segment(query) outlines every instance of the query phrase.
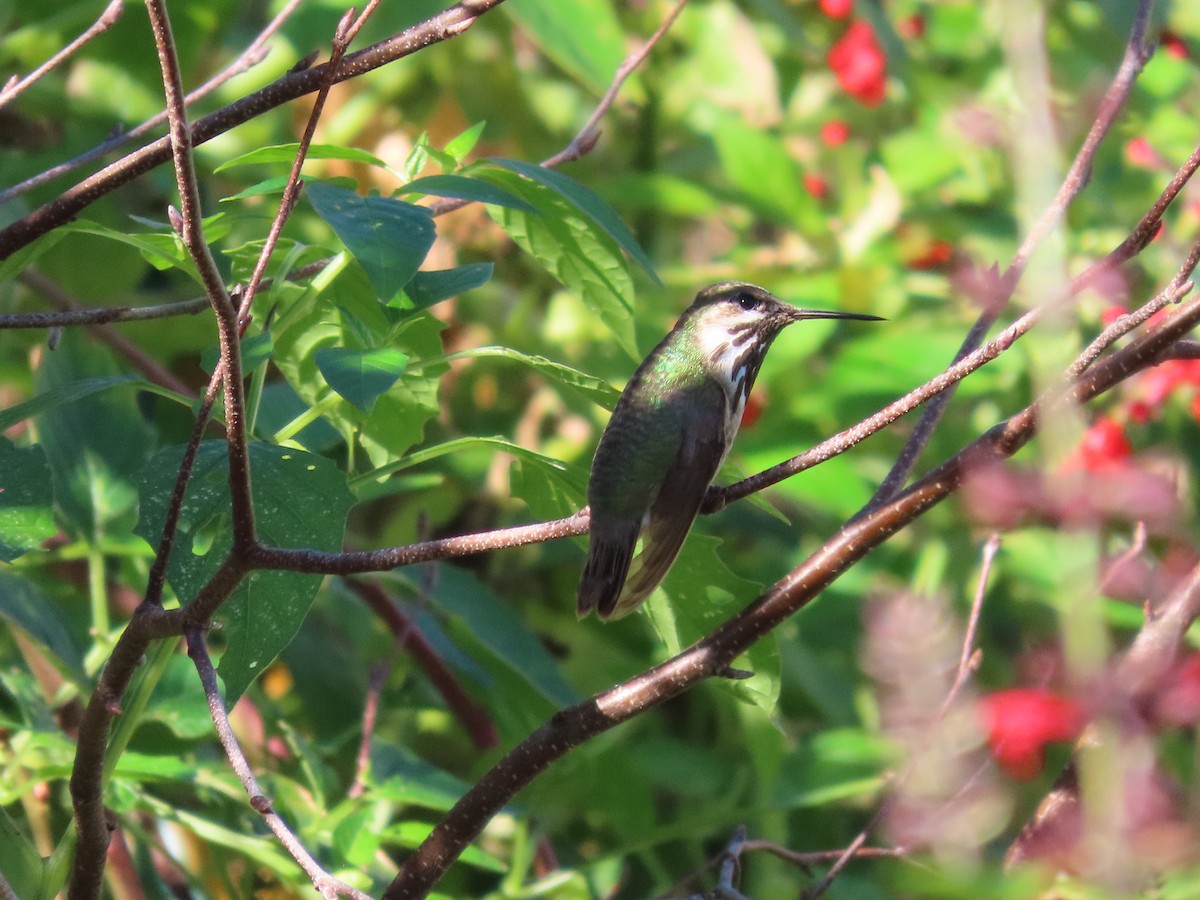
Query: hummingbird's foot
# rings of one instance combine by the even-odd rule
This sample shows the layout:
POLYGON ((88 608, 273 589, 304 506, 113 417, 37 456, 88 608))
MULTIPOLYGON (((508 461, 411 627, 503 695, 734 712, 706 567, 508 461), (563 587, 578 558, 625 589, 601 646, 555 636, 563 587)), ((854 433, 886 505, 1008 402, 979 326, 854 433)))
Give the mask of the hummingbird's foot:
POLYGON ((735 668, 730 665, 725 668, 715 673, 719 677, 734 680, 745 680, 753 677, 755 673, 749 670, 735 668))

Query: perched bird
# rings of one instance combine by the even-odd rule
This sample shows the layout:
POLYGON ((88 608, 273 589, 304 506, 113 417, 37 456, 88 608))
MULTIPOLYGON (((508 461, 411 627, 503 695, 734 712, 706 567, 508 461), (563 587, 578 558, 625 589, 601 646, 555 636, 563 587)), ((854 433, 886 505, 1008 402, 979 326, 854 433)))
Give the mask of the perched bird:
POLYGON ((768 348, 785 326, 806 319, 826 318, 878 320, 877 316, 794 308, 750 283, 725 281, 702 290, 669 333, 641 363, 621 395, 596 451, 587 488, 591 514, 588 556, 578 589, 578 614, 582 617, 594 609, 602 620, 623 616, 634 610, 666 575, 697 515, 708 488, 731 448, 750 392, 768 348), (639 535, 644 538, 642 552, 633 559, 639 535))

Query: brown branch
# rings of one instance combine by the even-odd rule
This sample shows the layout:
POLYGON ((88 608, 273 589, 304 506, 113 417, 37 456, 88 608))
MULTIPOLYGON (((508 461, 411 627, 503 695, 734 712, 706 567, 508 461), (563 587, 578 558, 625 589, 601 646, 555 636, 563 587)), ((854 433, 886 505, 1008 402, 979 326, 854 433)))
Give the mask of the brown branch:
MULTIPOLYGON (((0 205, 85 164, 101 157, 134 139, 144 136, 165 122, 168 116, 164 110, 130 130, 122 130, 81 154, 0 192, 0 205)), ((189 106, 209 94, 224 83, 255 66, 269 55, 266 43, 294 12, 302 0, 289 0, 280 11, 238 57, 236 60, 200 87, 188 94, 185 101, 189 106)))
MULTIPOLYGON (((83 180, 54 199, 0 230, 0 259, 6 259, 17 250, 75 217, 89 205, 119 187, 171 159, 171 140, 162 138, 144 146, 83 180)), ((500 4, 504 0, 461 0, 456 5, 387 39, 345 57, 336 78, 338 82, 354 78, 436 43, 462 34, 483 14, 500 4)), ((328 70, 325 64, 288 73, 269 85, 197 120, 192 127, 192 141, 199 145, 276 107, 319 89, 328 70)))
MULTIPOLYGON (((1146 32, 1154 0, 1139 0, 1122 61, 1113 80, 1101 101, 1097 115, 1055 196, 1019 246, 1002 278, 997 278, 995 296, 987 296, 984 308, 966 336, 955 357, 956 362, 974 351, 1012 296, 1032 254, 1063 217, 1071 203, 1087 185, 1099 146, 1126 104, 1134 83, 1150 57, 1152 48, 1146 42, 1146 32)), ((865 508, 869 509, 892 497, 903 487, 937 427, 954 393, 951 388, 927 404, 891 469, 865 508)))
POLYGON ((26 269, 16 276, 17 280, 46 297, 64 310, 57 312, 8 313, 0 314, 0 329, 46 328, 109 324, 122 322, 141 321, 196 314, 210 308, 207 296, 141 307, 86 307, 47 277, 34 269, 26 269))
MULTIPOLYGON (((956 491, 969 468, 1011 456, 1034 436, 1043 404, 1039 401, 987 432, 883 506, 850 523, 750 605, 693 646, 669 660, 578 705, 560 711, 509 752, 460 799, 401 870, 383 895, 388 900, 423 897, 496 812, 554 761, 582 743, 724 671, 746 649, 816 597, 852 564, 956 491)), ((1090 368, 1063 398, 1063 402, 1081 403, 1107 390, 1158 359, 1165 349, 1200 322, 1200 300, 1191 300, 1174 313, 1160 327, 1090 368)))
MULTIPOLYGON (((123 356, 149 380, 186 397, 192 396, 194 392, 190 386, 177 377, 135 343, 115 329, 100 323, 110 321, 127 321, 159 317, 154 315, 138 315, 143 311, 153 311, 182 306, 184 304, 168 304, 137 309, 123 308, 130 315, 113 318, 92 315, 96 313, 110 313, 112 309, 87 309, 80 301, 54 281, 31 268, 17 274, 17 280, 39 293, 53 304, 68 311, 57 313, 41 313, 0 315, 0 329, 8 327, 60 327, 67 324, 85 324, 88 332, 123 356), (44 325, 23 324, 14 326, 5 322, 15 319, 44 320, 44 325), (66 324, 64 318, 74 320, 66 324)), ((207 300, 202 298, 199 302, 187 301, 189 314, 208 307, 207 300)))
POLYGON ((304 871, 322 897, 348 896, 360 900, 372 900, 368 895, 348 885, 326 872, 307 850, 274 809, 270 800, 262 791, 238 742, 228 718, 217 680, 217 675, 206 648, 203 629, 189 628, 185 634, 189 656, 193 661, 204 690, 210 714, 219 740, 230 764, 246 792, 252 808, 261 815, 266 824, 304 871))
POLYGON ((23 79, 16 81, 11 80, 0 87, 0 110, 40 79, 67 60, 71 56, 92 40, 111 29, 121 16, 124 6, 124 0, 112 0, 96 21, 70 43, 23 79))

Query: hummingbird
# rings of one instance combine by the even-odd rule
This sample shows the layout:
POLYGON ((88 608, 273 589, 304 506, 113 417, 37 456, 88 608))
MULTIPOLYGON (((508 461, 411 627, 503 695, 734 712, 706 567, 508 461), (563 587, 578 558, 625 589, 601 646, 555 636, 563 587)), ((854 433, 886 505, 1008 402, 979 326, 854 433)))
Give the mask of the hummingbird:
POLYGON ((591 516, 588 554, 579 585, 577 611, 581 618, 594 609, 602 620, 624 616, 638 607, 668 573, 696 517, 710 484, 730 451, 749 395, 769 347, 786 326, 805 319, 881 320, 879 316, 799 308, 785 303, 760 286, 738 281, 724 281, 702 289, 674 326, 638 367, 619 399, 593 458, 587 493, 591 516), (633 552, 640 536, 644 546, 635 560, 633 552))

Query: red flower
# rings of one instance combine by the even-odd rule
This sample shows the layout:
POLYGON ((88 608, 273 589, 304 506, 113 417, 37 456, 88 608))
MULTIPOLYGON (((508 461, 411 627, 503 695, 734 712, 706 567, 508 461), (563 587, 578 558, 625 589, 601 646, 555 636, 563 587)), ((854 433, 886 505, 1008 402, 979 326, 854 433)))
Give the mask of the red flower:
POLYGON ((1044 748, 1047 743, 1069 741, 1076 738, 1086 723, 1086 713, 1076 702, 1044 689, 1017 688, 997 692, 981 699, 981 711, 988 736, 989 747, 997 763, 1014 779, 1030 779, 1038 774, 1044 762, 1044 748))
POLYGON ((827 146, 832 147, 840 146, 848 140, 850 132, 849 126, 845 122, 838 120, 834 120, 824 124, 820 130, 820 135, 821 139, 827 146))
POLYGON ((1102 324, 1106 327, 1110 325, 1129 311, 1125 306, 1118 304, 1114 304, 1105 308, 1102 312, 1100 318, 1102 324))
POLYGON ((1124 154, 1127 161, 1134 166, 1147 169, 1160 169, 1166 167, 1166 163, 1145 137, 1137 137, 1129 140, 1125 145, 1124 154))
POLYGON ((953 247, 948 241, 937 239, 930 242, 928 246, 921 252, 905 261, 905 265, 910 269, 922 271, 937 270, 944 268, 951 260, 953 253, 953 247))
POLYGON ((1160 46, 1168 55, 1177 59, 1187 59, 1189 55, 1188 47, 1184 41, 1180 36, 1169 30, 1163 30, 1160 35, 1160 46))
POLYGON ((853 11, 854 0, 820 0, 820 7, 823 13, 827 16, 834 19, 840 19, 848 17, 853 11))
POLYGON ((1066 470, 1077 469, 1092 472, 1106 471, 1123 464, 1133 453, 1132 447, 1121 424, 1114 419, 1106 417, 1098 420, 1087 429, 1079 447, 1063 464, 1066 470))
POLYGON ((742 415, 740 426, 741 429, 748 429, 753 427, 760 418, 765 404, 764 399, 760 392, 753 392, 748 397, 742 415))
POLYGON ((897 31, 902 37, 913 40, 921 38, 924 35, 926 23, 924 15, 919 14, 913 14, 897 23, 896 27, 897 31))
POLYGON ((827 196, 828 190, 828 185, 824 178, 814 173, 806 173, 803 177, 803 183, 805 188, 813 197, 819 200, 823 199, 827 196))
POLYGON ((885 93, 886 71, 886 58, 870 25, 862 21, 855 21, 829 51, 827 61, 842 88, 852 96, 867 106, 875 106, 882 102, 885 93))

